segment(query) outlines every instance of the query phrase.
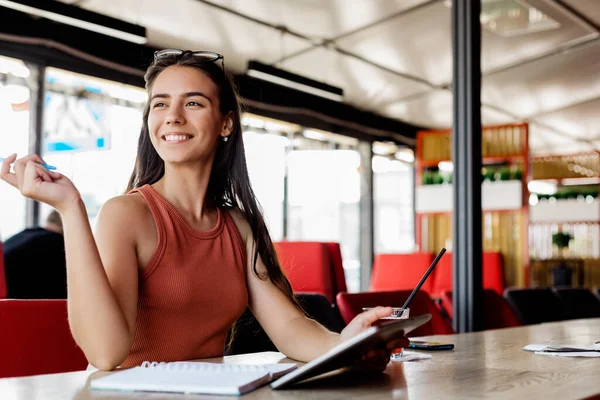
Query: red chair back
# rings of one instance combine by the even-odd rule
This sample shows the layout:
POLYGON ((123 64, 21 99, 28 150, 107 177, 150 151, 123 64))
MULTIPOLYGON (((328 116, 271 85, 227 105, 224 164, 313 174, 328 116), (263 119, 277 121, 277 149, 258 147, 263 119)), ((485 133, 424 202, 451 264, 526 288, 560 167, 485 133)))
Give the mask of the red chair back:
MULTIPOLYGON (((484 289, 492 289, 502 297, 505 287, 504 268, 502 254, 495 252, 484 252, 482 260, 482 277, 484 289)), ((442 258, 432 274, 433 278, 433 288, 431 293, 435 297, 440 296, 444 292, 452 292, 453 288, 453 254, 447 252, 442 258)))
POLYGON ((326 296, 329 301, 333 303, 334 299, 332 280, 331 263, 328 248, 324 243, 318 242, 284 242, 275 242, 276 252, 282 267, 295 292, 314 293, 318 293, 326 296))
POLYGON ((0 320, 2 324, 0 331, 0 377, 13 377, 85 370, 88 363, 83 353, 73 339, 68 325, 66 300, 26 300, 6 299, 0 301, 0 320))
MULTIPOLYGON (((372 276, 370 284, 370 291, 409 290, 414 289, 419 281, 433 261, 434 257, 432 253, 413 253, 411 254, 382 254, 376 255, 374 260, 372 276)), ((420 289, 431 294, 433 277, 430 277, 420 289)))
MULTIPOLYGON (((337 304, 341 315, 346 325, 356 316, 361 313, 363 307, 388 306, 401 307, 412 291, 406 290, 401 291, 387 291, 373 292, 351 293, 342 292, 337 295, 337 304)), ((412 337, 421 336, 425 336, 439 334, 453 334, 454 332, 449 322, 445 320, 427 293, 420 291, 415 296, 409 305, 411 317, 426 314, 431 314, 432 318, 429 322, 413 331, 407 335, 412 337)))
POLYGON ((440 260, 438 264, 435 268, 432 274, 433 281, 432 284, 432 291, 431 293, 433 297, 437 297, 441 296, 441 293, 453 290, 453 254, 447 251, 444 256, 440 260))
MULTIPOLYGON (((506 300, 493 289, 484 289, 484 329, 496 329, 521 326, 522 325, 506 300)), ((442 302, 441 303, 444 309, 451 318, 453 317, 453 309, 452 292, 442 292, 441 298, 442 302)))
POLYGON ((343 261, 340 244, 336 242, 329 242, 325 244, 329 252, 330 259, 332 268, 332 277, 333 295, 334 299, 338 292, 347 291, 343 261))
POLYGON ((503 294, 506 287, 505 280, 503 258, 502 254, 498 252, 483 252, 483 262, 482 266, 483 270, 483 285, 484 289, 493 289, 499 296, 503 297, 503 294))
POLYGON ((0 299, 4 299, 7 298, 7 285, 6 280, 5 263, 4 259, 3 246, 2 242, 0 242, 0 299))

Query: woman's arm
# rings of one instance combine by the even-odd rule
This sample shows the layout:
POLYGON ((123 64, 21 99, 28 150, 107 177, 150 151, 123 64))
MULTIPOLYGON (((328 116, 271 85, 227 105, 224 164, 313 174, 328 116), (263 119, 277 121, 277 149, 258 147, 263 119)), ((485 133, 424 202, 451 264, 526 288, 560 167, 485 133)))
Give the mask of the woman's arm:
MULTIPOLYGON (((328 330, 317 322, 305 316, 285 294, 268 279, 263 280, 257 277, 254 272, 253 257, 255 245, 251 230, 241 213, 233 213, 237 226, 246 242, 247 260, 247 285, 249 293, 249 305, 254 315, 277 348, 288 357, 301 361, 307 362, 323 354, 341 342, 350 338, 369 328, 375 321, 382 317, 389 316, 392 312, 391 307, 379 307, 358 316, 339 334, 328 330)), ((399 344, 406 345, 406 339, 402 339, 398 342, 390 343, 390 348, 378 351, 364 358, 364 365, 374 365, 373 369, 383 369, 389 360, 391 349, 399 344)), ((259 255, 257 262, 257 269, 260 275, 266 274, 266 268, 259 255)))
POLYGON ((129 353, 133 338, 137 298, 137 262, 134 227, 139 219, 139 209, 145 211, 143 207, 136 207, 132 196, 122 196, 106 202, 98 217, 98 248, 91 231, 86 211, 79 192, 68 178, 61 174, 47 170, 41 165, 46 162, 37 155, 31 155, 18 159, 15 153, 3 161, 0 170, 0 178, 16 188, 26 197, 48 204, 56 209, 62 216, 66 250, 69 320, 74 338, 84 352, 89 362, 100 369, 110 370, 121 363, 129 353), (11 163, 15 171, 11 173, 11 163))
POLYGON ((102 370, 110 370, 121 364, 129 353, 134 338, 137 301, 137 288, 138 271, 135 245, 134 218, 136 209, 130 196, 121 196, 110 200, 103 206, 98 216, 96 227, 96 241, 92 234, 84 207, 81 201, 61 213, 63 220, 67 266, 68 299, 69 321, 74 338, 85 354, 91 364, 102 370))

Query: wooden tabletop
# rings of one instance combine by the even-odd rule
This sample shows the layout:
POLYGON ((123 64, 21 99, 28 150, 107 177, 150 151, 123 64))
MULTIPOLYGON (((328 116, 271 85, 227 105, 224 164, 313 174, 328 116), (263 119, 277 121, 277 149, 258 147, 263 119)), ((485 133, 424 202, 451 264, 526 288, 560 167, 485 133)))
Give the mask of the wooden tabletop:
MULTIPOLYGON (((434 356, 430 360, 402 363, 390 363, 384 374, 371 375, 354 371, 334 374, 297 385, 293 389, 273 391, 268 386, 244 395, 243 399, 251 400, 274 399, 291 400, 296 399, 382 399, 503 398, 528 398, 532 400, 549 398, 572 399, 600 398, 600 358, 572 358, 538 355, 521 350, 524 345, 536 343, 572 344, 590 344, 600 340, 600 319, 586 319, 466 334, 433 336, 427 339, 455 343, 455 351, 429 352, 434 356)), ((29 399, 33 400, 76 399, 112 400, 131 399, 227 399, 223 396, 210 396, 101 392, 89 391, 89 380, 111 372, 78 372, 19 378, 0 379, 0 397, 5 400, 29 399)), ((281 354, 272 352, 229 357, 213 361, 231 363, 258 363, 291 362, 281 354)))

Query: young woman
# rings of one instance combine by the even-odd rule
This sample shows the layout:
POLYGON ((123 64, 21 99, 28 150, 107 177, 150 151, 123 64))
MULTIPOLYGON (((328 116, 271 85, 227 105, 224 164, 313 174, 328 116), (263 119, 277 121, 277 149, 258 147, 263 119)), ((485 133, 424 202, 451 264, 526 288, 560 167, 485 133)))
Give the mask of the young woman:
MULTIPOLYGON (((24 196, 49 204, 60 212, 63 219, 67 263, 69 320, 73 336, 92 365, 103 370, 138 365, 144 361, 170 361, 222 356, 227 331, 248 305, 277 348, 288 357, 303 361, 311 360, 343 341, 363 331, 380 318, 391 314, 391 307, 381 307, 359 315, 339 334, 333 333, 305 316, 295 303, 291 287, 281 270, 263 218, 249 183, 243 146, 239 102, 230 74, 225 71, 220 54, 167 49, 158 51, 145 76, 148 100, 144 113, 136 163, 127 194, 108 200, 98 214, 96 232, 93 237, 80 193, 65 175, 44 169, 37 154, 18 159, 15 153, 3 162, 0 174, 2 179, 19 189, 24 196)), ((381 370, 385 368, 392 348, 408 345, 408 339, 402 338, 366 355, 362 361, 365 367, 381 370)))

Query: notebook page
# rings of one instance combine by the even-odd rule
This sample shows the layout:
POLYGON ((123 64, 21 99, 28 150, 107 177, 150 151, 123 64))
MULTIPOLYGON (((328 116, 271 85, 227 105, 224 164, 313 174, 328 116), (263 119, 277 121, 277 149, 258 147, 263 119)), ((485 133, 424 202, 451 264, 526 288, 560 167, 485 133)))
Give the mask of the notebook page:
POLYGON ((240 395, 268 383, 272 379, 267 371, 219 371, 215 369, 178 369, 135 367, 135 368, 114 373, 104 377, 92 380, 90 384, 91 389, 102 390, 169 392, 199 394, 209 394, 240 395))

